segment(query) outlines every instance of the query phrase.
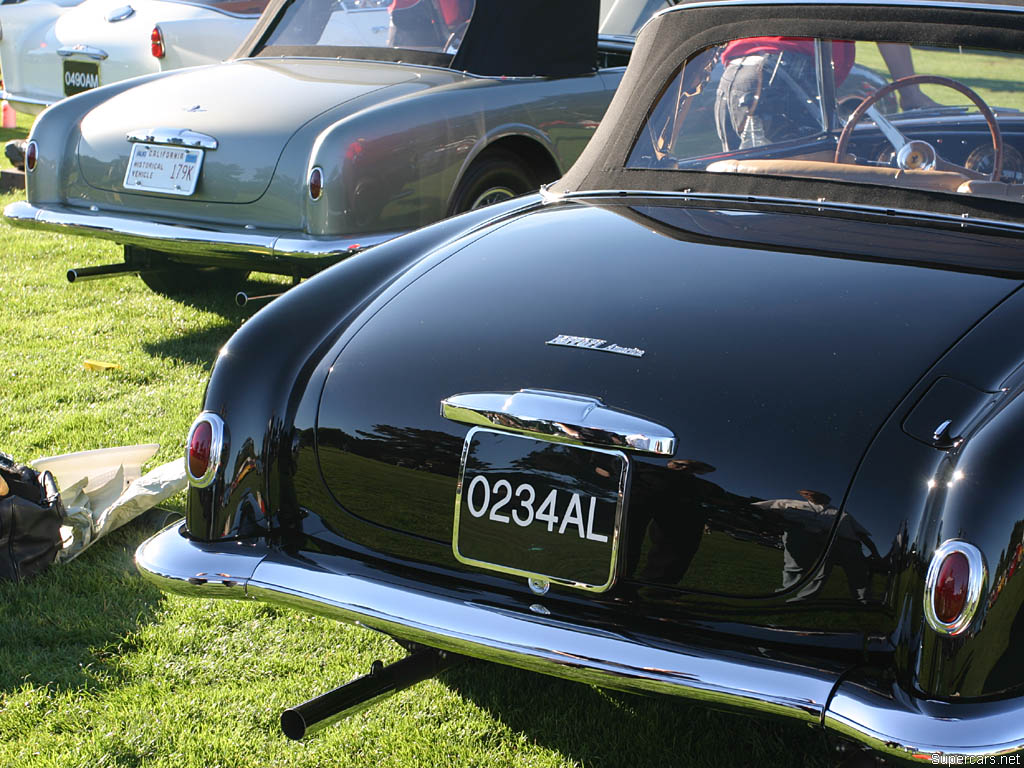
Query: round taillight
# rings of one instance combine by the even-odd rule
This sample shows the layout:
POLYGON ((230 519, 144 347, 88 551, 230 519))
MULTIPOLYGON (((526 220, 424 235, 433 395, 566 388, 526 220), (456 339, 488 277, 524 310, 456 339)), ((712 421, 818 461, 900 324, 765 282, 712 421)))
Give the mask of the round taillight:
POLYGON ((198 424, 189 441, 188 455, 189 471, 193 477, 201 478, 206 474, 210 464, 212 435, 212 427, 205 421, 198 424))
POLYGON ((983 556, 975 546, 963 541, 951 539, 939 546, 934 553, 925 578, 925 615, 930 627, 943 634, 956 635, 966 630, 974 617, 980 602, 981 592, 984 585, 986 570, 983 556))
POLYGON ((321 197, 323 189, 323 173, 320 167, 314 167, 310 173, 308 185, 310 198, 315 201, 321 197))
POLYGON ((153 57, 160 59, 165 57, 166 52, 162 32, 158 26, 155 26, 151 33, 151 52, 153 57))
POLYGON ((936 617, 943 623, 952 623, 962 614, 967 601, 970 567, 966 556, 961 552, 957 551, 949 555, 941 564, 933 598, 936 617))
POLYGON ((188 434, 185 459, 188 478, 193 486, 202 488, 211 484, 215 479, 223 446, 223 422, 217 414, 205 413, 197 418, 188 434))
POLYGON ((28 142, 25 153, 25 169, 30 172, 35 170, 38 160, 38 146, 35 140, 28 142))

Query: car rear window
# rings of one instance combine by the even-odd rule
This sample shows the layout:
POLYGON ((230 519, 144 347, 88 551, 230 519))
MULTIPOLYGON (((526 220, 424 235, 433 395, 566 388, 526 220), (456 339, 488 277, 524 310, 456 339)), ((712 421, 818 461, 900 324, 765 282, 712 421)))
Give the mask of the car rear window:
POLYGON ((206 7, 228 14, 246 16, 256 16, 261 15, 270 0, 185 0, 190 5, 206 7))
POLYGON ((441 54, 454 54, 457 50, 475 7, 475 0, 339 0, 329 5, 317 0, 296 0, 286 11, 266 42, 266 47, 281 46, 321 47, 325 49, 355 47, 408 49, 441 54))
POLYGON ((897 43, 776 37, 738 39, 703 50, 676 72, 651 111, 627 161, 627 167, 812 178, 1024 201, 1024 87, 1019 80, 1024 57, 1017 54, 965 48, 921 47, 897 43))

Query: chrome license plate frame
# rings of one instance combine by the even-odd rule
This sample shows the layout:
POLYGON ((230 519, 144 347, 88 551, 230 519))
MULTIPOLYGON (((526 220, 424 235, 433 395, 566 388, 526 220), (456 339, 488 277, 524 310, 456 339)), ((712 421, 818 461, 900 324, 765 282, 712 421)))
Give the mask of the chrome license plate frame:
POLYGON ((465 438, 456 493, 452 545, 455 558, 467 565, 592 592, 605 592, 614 586, 619 570, 619 550, 630 481, 630 463, 624 452, 551 441, 479 427, 471 429, 465 438))

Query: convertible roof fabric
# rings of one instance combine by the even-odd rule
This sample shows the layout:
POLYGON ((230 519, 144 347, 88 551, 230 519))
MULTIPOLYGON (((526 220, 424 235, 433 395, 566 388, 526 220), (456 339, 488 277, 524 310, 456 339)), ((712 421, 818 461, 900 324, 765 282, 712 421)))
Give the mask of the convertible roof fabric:
POLYGON ((570 76, 594 71, 597 60, 597 42, 599 18, 599 0, 477 0, 476 10, 462 43, 452 63, 452 68, 481 75, 498 76, 570 76))
MULTIPOLYGON (((232 58, 243 58, 253 56, 324 56, 410 63, 447 67, 483 76, 569 76, 593 72, 596 68, 600 0, 476 0, 475 9, 456 55, 411 49, 379 47, 337 47, 290 45, 265 46, 279 19, 296 0, 271 0, 266 10, 232 58)), ((330 5, 311 9, 329 13, 330 5)), ((325 23, 328 16, 324 15, 319 24, 325 23)))
MULTIPOLYGON (((1024 0, 1000 0, 1000 6, 986 6, 981 2, 912 4, 789 2, 779 5, 731 0, 714 5, 677 6, 656 16, 640 32, 627 72, 593 138, 565 176, 548 188, 555 194, 602 190, 678 191, 835 201, 878 206, 880 197, 877 186, 809 179, 625 167, 630 152, 658 98, 688 58, 713 45, 740 38, 772 35, 900 42, 912 41, 918 45, 957 46, 1024 51, 1024 0)), ((1020 205, 981 197, 887 187, 884 206, 960 214, 968 207, 981 214, 1020 221, 1020 205)))

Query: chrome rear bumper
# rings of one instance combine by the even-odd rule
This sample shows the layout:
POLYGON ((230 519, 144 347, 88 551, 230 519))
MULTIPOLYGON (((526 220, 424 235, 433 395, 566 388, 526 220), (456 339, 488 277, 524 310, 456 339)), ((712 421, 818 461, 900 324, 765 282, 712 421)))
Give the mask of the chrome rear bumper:
POLYGON ((135 561, 144 575, 163 589, 185 595, 259 600, 365 626, 403 639, 491 661, 620 690, 675 695, 756 713, 785 716, 824 726, 889 755, 913 759, 915 755, 996 756, 1024 750, 1024 706, 1018 701, 953 705, 887 696, 849 682, 839 683, 836 673, 750 655, 667 642, 652 637, 590 628, 550 615, 486 604, 459 591, 404 581, 355 561, 324 560, 292 557, 280 551, 249 543, 200 543, 184 537, 180 524, 162 531, 138 547, 135 561))
POLYGON ((3 211, 4 218, 12 225, 67 234, 88 236, 180 255, 183 260, 206 262, 208 258, 223 259, 227 262, 233 257, 246 257, 247 266, 256 269, 263 265, 267 271, 274 271, 274 262, 298 259, 329 259, 344 255, 348 250, 380 244, 397 236, 403 232, 352 235, 341 238, 315 238, 295 232, 223 227, 204 227, 193 222, 187 224, 171 221, 162 221, 124 214, 115 215, 62 205, 52 205, 42 208, 23 201, 10 203, 3 211))

